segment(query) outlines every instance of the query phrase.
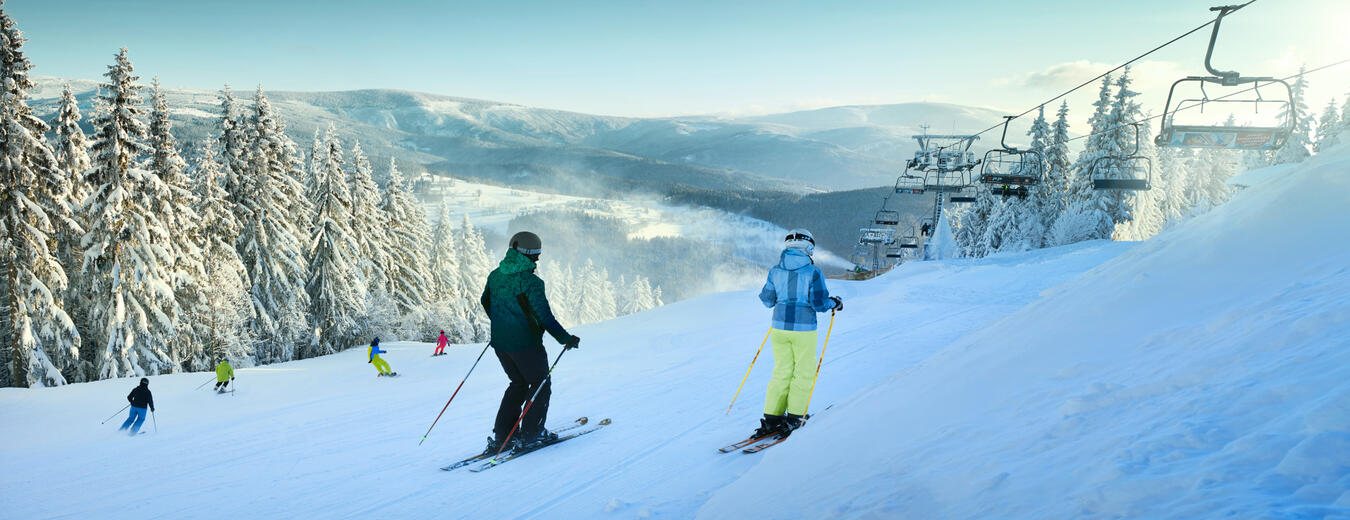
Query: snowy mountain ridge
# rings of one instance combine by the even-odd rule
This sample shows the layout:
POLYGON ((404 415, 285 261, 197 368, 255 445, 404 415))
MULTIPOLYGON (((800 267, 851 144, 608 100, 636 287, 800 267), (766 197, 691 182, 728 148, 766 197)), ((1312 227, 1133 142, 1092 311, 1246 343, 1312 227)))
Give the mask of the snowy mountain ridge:
MULTIPOLYGON (((658 193, 674 184, 709 189, 828 190, 890 185, 915 147, 910 135, 921 132, 920 125, 976 131, 1002 116, 996 110, 935 103, 840 107, 735 119, 707 117, 637 118, 592 115, 474 99, 396 90, 373 89, 335 92, 267 92, 289 125, 288 132, 296 142, 306 143, 315 130, 335 123, 343 140, 359 139, 376 162, 390 155, 433 172, 483 178, 515 185, 534 184, 579 194, 605 191, 606 178, 619 181, 618 186, 658 193)), ((218 106, 215 90, 166 88, 178 132, 189 142, 212 132, 218 106)), ((70 82, 86 113, 93 113, 88 105, 98 81, 35 76, 38 85, 32 104, 43 118, 53 111, 63 83, 70 82)), ((235 94, 245 99, 252 93, 241 90, 235 94)))

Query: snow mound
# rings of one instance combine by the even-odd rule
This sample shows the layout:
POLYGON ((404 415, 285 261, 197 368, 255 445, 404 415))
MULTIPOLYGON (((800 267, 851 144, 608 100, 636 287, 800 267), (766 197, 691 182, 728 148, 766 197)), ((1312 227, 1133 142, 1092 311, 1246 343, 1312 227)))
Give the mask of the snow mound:
POLYGON ((1144 243, 992 325, 964 337, 918 365, 858 393, 766 457, 765 461, 713 496, 700 511, 700 519, 764 516, 764 504, 794 504, 768 517, 965 518, 1080 518, 1317 517, 1350 515, 1350 287, 1350 211, 1350 146, 1288 170, 1279 182, 1267 182, 1242 192, 1226 205, 1144 243), (782 485, 787 474, 800 475, 802 483, 782 485), (840 445, 865 444, 865 451, 841 449, 840 445))

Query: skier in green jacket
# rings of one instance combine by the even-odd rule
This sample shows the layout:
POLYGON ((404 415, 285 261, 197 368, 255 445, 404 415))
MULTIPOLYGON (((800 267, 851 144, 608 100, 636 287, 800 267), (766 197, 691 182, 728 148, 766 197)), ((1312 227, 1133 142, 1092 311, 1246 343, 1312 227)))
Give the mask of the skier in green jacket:
POLYGON ((480 301, 491 322, 490 342, 510 382, 503 396, 494 427, 494 438, 489 438, 487 452, 494 453, 505 446, 508 451, 518 445, 528 447, 555 440, 557 435, 547 431, 545 425, 551 391, 547 377, 549 369, 548 355, 543 346, 542 337, 546 331, 567 349, 576 348, 581 339, 568 333, 553 315, 545 293, 544 282, 535 273, 542 246, 540 238, 532 232, 519 232, 510 239, 510 247, 497 268, 490 273, 480 301), (508 442, 507 438, 521 415, 523 405, 537 390, 539 394, 521 421, 518 432, 508 442))
POLYGON ((222 360, 215 368, 217 382, 214 388, 219 393, 224 393, 226 388, 234 378, 234 372, 232 367, 226 360, 222 360))

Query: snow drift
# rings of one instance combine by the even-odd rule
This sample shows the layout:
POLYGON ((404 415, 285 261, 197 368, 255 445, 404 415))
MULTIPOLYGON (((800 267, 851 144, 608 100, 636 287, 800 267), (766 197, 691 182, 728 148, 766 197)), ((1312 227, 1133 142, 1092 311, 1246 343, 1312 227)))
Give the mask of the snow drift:
POLYGON ((0 510, 5 518, 217 518, 225 515, 270 518, 853 518, 1290 517, 1350 515, 1350 249, 1342 239, 1349 223, 1350 147, 1312 159, 1287 176, 1248 188, 1225 206, 1141 244, 1098 242, 989 258, 910 263, 868 282, 830 282, 847 305, 836 321, 812 407, 818 418, 786 442, 759 455, 717 454, 715 448, 744 436, 756 424, 771 359, 764 353, 729 416, 722 414, 769 322, 753 292, 713 294, 574 330, 584 341, 558 363, 550 423, 561 424, 580 415, 615 420, 607 429, 479 473, 439 471, 436 467, 481 450, 506 378, 488 355, 422 447, 416 442, 482 347, 455 346, 447 357, 431 358, 426 344, 392 344, 386 358, 403 377, 376 379, 362 348, 317 359, 239 370, 239 391, 224 396, 192 389, 213 376, 193 373, 152 377, 159 432, 130 439, 97 422, 124 404, 131 378, 34 390, 0 389, 0 454, 9 470, 0 475, 0 510))

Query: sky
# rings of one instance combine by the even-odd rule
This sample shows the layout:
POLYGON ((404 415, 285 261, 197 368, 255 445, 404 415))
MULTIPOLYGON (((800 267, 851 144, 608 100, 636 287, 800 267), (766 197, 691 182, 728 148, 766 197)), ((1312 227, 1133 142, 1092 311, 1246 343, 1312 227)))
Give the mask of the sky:
MULTIPOLYGON (((236 0, 224 3, 192 0, 6 0, 4 6, 29 39, 25 47, 38 75, 97 79, 123 45, 143 78, 158 74, 165 86, 213 89, 227 83, 240 90, 260 84, 267 90, 334 90, 394 88, 597 114, 646 117, 703 114, 738 116, 843 105, 935 101, 1021 111, 1210 19, 1208 0, 1077 1, 777 1, 466 1, 236 0)), ((1281 76, 1350 57, 1350 0, 1261 0, 1225 20, 1214 65, 1249 75, 1281 76)), ((1181 76, 1202 74, 1207 29, 1147 58, 1134 69, 1147 112, 1158 112, 1171 82, 1181 76)), ((1349 64, 1310 76, 1309 100, 1316 114, 1333 95, 1339 104, 1350 91, 1349 64)), ((1096 89, 1086 87, 1069 100, 1085 112, 1096 89)))

